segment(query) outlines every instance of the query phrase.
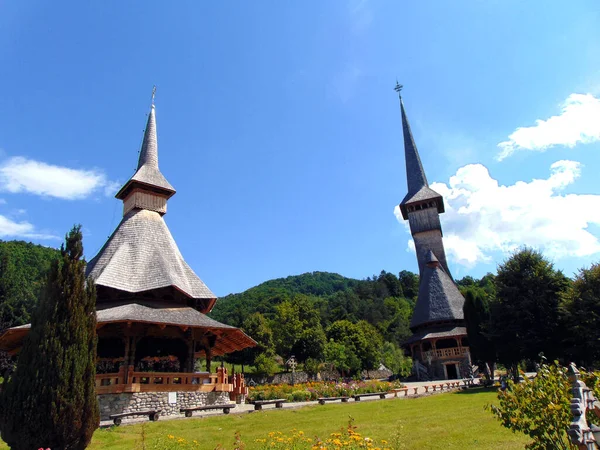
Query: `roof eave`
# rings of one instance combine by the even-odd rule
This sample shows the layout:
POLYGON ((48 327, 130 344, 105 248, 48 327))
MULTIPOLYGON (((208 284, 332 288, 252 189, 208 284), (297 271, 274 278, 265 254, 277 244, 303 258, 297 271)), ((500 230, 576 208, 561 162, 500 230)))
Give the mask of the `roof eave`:
POLYGON ((167 200, 173 196, 177 192, 173 189, 170 189, 163 187, 143 182, 138 180, 130 179, 117 193, 114 197, 120 200, 124 200, 127 195, 130 188, 136 184, 140 185, 140 187, 148 188, 164 195, 165 195, 167 200))

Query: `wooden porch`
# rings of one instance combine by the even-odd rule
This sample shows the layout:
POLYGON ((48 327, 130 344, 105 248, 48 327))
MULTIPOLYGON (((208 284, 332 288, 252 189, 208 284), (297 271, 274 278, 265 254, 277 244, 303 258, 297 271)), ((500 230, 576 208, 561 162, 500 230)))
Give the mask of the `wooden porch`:
POLYGON ((238 373, 228 376, 226 368, 219 367, 216 373, 167 372, 135 372, 133 366, 121 366, 117 373, 101 374, 96 375, 96 393, 100 395, 105 394, 112 394, 142 392, 229 392, 231 397, 248 394, 248 388, 246 387, 243 374, 238 373))

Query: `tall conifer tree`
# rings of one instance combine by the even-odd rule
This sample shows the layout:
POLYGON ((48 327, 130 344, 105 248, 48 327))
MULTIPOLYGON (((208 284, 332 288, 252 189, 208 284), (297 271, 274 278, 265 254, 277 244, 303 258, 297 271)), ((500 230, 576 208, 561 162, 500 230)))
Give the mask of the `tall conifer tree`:
POLYGON ((99 410, 95 389, 95 364, 97 344, 95 306, 95 288, 91 281, 86 286, 81 227, 76 225, 66 236, 66 241, 61 248, 61 260, 52 264, 39 305, 32 316, 31 330, 20 354, 15 373, 5 385, 0 399, 1 405, 0 427, 2 439, 13 449, 20 450, 46 448, 54 450, 85 449, 99 423, 99 410))

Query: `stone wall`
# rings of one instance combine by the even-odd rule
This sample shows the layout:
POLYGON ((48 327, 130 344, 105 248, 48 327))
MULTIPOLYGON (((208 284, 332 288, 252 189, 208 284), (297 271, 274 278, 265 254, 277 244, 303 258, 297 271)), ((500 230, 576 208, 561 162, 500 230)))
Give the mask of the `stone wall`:
POLYGON ((430 379, 445 379, 444 363, 455 363, 459 365, 459 373, 458 378, 464 378, 470 376, 470 358, 466 355, 461 358, 457 358, 450 360, 433 360, 429 366, 425 361, 423 364, 428 367, 428 374, 430 379))
POLYGON ((101 420, 109 420, 109 416, 114 414, 151 410, 162 410, 161 415, 181 415, 180 408, 215 404, 230 403, 229 393, 223 392, 141 392, 137 393, 105 394, 98 395, 100 409, 100 416, 101 420), (169 402, 169 394, 171 394, 171 400, 175 400, 174 404, 169 402))

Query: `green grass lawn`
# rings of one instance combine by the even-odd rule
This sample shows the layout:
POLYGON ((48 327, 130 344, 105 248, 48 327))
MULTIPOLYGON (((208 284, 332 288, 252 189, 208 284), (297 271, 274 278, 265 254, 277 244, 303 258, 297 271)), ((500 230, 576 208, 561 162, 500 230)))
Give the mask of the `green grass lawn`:
POLYGON ((265 410, 259 412, 153 422, 100 430, 95 433, 90 449, 105 449, 109 450, 155 448, 157 440, 170 434, 180 438, 200 441, 202 449, 214 449, 219 444, 229 450, 233 449, 234 435, 238 430, 248 450, 262 447, 254 439, 265 438, 270 431, 290 432, 293 428, 304 431, 305 435, 325 438, 347 425, 350 416, 354 418, 354 422, 362 436, 391 441, 397 437, 402 449, 491 449, 498 450, 523 449, 528 440, 524 435, 516 434, 502 427, 489 411, 484 411, 483 406, 496 401, 496 392, 477 390, 444 394, 421 398, 394 399, 382 401, 368 401, 357 403, 319 405, 287 410, 265 410), (142 429, 145 436, 145 447, 141 443, 142 429))

